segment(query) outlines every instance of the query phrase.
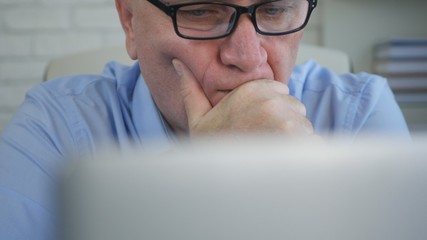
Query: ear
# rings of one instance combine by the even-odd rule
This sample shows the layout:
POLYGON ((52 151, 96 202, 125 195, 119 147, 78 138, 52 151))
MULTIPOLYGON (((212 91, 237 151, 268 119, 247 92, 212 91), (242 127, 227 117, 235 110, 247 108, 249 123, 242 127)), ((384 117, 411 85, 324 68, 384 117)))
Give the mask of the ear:
POLYGON ((116 9, 117 9, 121 24, 126 36, 126 46, 128 54, 129 55, 131 59, 136 60, 137 58, 137 53, 136 49, 135 38, 132 22, 133 15, 132 11, 132 7, 130 1, 126 0, 115 0, 116 9))

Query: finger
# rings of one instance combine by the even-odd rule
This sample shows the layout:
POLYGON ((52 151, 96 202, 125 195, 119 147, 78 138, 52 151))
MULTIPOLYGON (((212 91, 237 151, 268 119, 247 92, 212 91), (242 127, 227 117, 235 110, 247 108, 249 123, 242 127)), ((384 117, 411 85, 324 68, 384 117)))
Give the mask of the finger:
POLYGON ((290 93, 289 87, 285 84, 284 83, 273 80, 267 80, 267 83, 273 84, 275 92, 282 94, 289 95, 290 93))
POLYGON ((302 126, 303 126, 303 132, 308 135, 312 135, 314 134, 314 130, 313 126, 311 122, 308 118, 304 117, 303 120, 304 122, 302 126))
POLYGON ((268 79, 256 79, 258 80, 249 81, 242 84, 233 90, 236 91, 242 91, 242 89, 244 89, 243 91, 248 92, 252 92, 253 91, 259 93, 263 91, 271 91, 284 95, 289 95, 289 89, 287 85, 283 83, 274 80, 268 79))
POLYGON ((296 99, 297 104, 294 105, 294 110, 295 110, 299 113, 304 116, 306 116, 307 113, 305 105, 298 100, 299 99, 293 98, 296 99))
POLYGON ((299 100, 296 97, 288 95, 288 96, 285 97, 286 101, 288 101, 289 102, 292 109, 293 110, 298 113, 304 116, 306 116, 306 112, 307 113, 305 105, 299 100))
POLYGON ((182 62, 177 59, 173 59, 172 63, 177 73, 180 77, 181 94, 183 98, 184 105, 188 120, 189 128, 196 125, 203 116, 212 109, 212 107, 203 90, 191 71, 182 62))

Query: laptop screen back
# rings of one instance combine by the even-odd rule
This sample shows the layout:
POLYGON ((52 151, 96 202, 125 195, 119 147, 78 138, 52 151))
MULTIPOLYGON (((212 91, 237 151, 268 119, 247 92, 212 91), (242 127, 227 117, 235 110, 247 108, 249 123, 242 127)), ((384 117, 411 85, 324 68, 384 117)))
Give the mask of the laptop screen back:
POLYGON ((66 240, 131 239, 164 240, 168 239, 199 240, 240 239, 244 240, 311 239, 388 239, 427 239, 427 165, 425 161, 427 152, 423 144, 406 145, 372 142, 362 144, 322 143, 311 144, 300 142, 292 143, 288 141, 257 141, 242 141, 237 145, 224 142, 206 142, 202 144, 177 148, 161 153, 139 151, 127 154, 108 154, 96 160, 82 161, 70 168, 66 175, 62 187, 63 223, 62 236, 66 240))

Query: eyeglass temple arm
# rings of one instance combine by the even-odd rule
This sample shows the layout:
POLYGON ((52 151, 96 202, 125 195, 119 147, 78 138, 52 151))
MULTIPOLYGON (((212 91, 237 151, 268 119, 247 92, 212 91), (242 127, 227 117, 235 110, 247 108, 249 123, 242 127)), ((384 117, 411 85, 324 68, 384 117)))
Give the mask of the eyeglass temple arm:
POLYGON ((157 7, 167 14, 167 15, 171 16, 172 14, 171 7, 169 7, 160 1, 158 0, 146 0, 157 7))

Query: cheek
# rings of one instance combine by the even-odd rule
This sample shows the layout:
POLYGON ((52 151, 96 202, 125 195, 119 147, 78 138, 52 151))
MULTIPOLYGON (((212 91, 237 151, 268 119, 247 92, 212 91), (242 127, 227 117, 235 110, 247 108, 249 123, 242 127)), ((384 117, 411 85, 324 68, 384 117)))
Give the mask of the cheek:
POLYGON ((171 25, 170 19, 165 19, 164 24, 157 23, 162 27, 152 28, 146 25, 150 23, 142 24, 138 33, 137 50, 138 57, 142 74, 159 109, 165 118, 174 130, 181 131, 187 127, 187 120, 180 90, 179 78, 172 64, 172 60, 176 58, 180 60, 192 70, 196 78, 200 79, 203 74, 204 64, 203 59, 210 59, 210 48, 206 46, 200 46, 204 43, 182 39, 176 35, 171 25))
MULTIPOLYGON (((141 72, 144 79, 158 108, 172 128, 176 130, 186 128, 186 117, 179 90, 179 84, 178 77, 172 65, 172 59, 179 54, 181 47, 176 42, 173 30, 171 28, 172 34, 167 34, 163 32, 145 25, 150 23, 142 24, 137 37, 136 46, 141 72)), ((165 31, 170 28, 165 24, 161 24, 159 28, 165 31)))
MULTIPOLYGON (((142 70, 142 74, 144 78, 152 96, 159 110, 165 119, 174 131, 184 131, 187 127, 187 119, 183 102, 180 92, 179 80, 175 74, 174 70, 170 71, 165 71, 161 68, 157 68, 156 69, 154 65, 155 70, 142 70)), ((144 65, 145 69, 149 68, 149 65, 144 65)), ((144 64, 142 60, 142 64, 144 64)))
POLYGON ((298 51, 299 44, 301 36, 300 37, 301 33, 294 33, 296 34, 287 35, 279 37, 275 37, 275 41, 271 41, 266 48, 269 55, 268 60, 269 64, 272 68, 275 75, 277 81, 284 82, 282 83, 288 84, 290 76, 293 70, 295 64, 298 51))

